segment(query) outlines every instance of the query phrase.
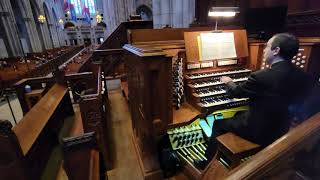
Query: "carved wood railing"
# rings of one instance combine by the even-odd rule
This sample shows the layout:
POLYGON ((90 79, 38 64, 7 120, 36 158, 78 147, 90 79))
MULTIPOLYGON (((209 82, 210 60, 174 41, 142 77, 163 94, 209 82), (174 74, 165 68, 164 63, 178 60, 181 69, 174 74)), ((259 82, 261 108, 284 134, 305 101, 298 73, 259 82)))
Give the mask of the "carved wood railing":
POLYGON ((81 115, 83 123, 84 132, 94 132, 97 134, 97 138, 98 146, 103 155, 104 160, 108 169, 111 169, 112 164, 112 160, 110 155, 110 151, 107 149, 109 142, 109 135, 107 129, 110 117, 109 111, 109 107, 108 96, 106 90, 105 83, 101 82, 105 80, 101 76, 101 67, 97 66, 96 67, 92 67, 98 70, 93 70, 94 74, 94 82, 96 86, 92 93, 88 94, 82 95, 79 103, 80 107, 81 115))
POLYGON ((216 176, 220 173, 212 173, 212 171, 207 170, 202 179, 231 179, 270 179, 274 178, 287 179, 293 179, 298 176, 302 176, 301 173, 297 173, 299 170, 299 165, 301 168, 301 158, 298 157, 311 158, 306 161, 313 161, 309 167, 303 167, 305 168, 313 170, 317 177, 320 175, 315 168, 320 166, 315 160, 317 161, 320 154, 319 148, 318 148, 320 137, 320 112, 319 112, 298 126, 289 131, 289 132, 273 143, 255 155, 250 159, 228 173, 226 173, 222 176, 216 176), (316 167, 311 167, 316 165, 314 164, 318 164, 316 167), (311 156, 310 153, 314 153, 311 156))
POLYGON ((80 180, 99 180, 100 178, 99 173, 100 175, 99 169, 100 165, 99 164, 99 154, 98 150, 94 148, 96 143, 95 133, 91 132, 77 136, 65 138, 63 140, 64 164, 64 168, 69 179, 80 180))
MULTIPOLYGON (((27 101, 25 95, 26 94, 25 87, 27 85, 31 86, 32 91, 33 90, 40 89, 44 89, 43 95, 45 94, 47 90, 51 88, 54 84, 55 82, 55 78, 53 77, 38 77, 34 78, 29 78, 23 79, 19 81, 14 85, 23 113, 26 114, 30 109, 28 105, 27 106, 27 101), (45 85, 45 87, 41 86, 45 85)), ((86 82, 90 82, 93 78, 93 73, 91 72, 82 72, 84 73, 69 74, 65 76, 66 79, 69 85, 67 86, 71 87, 71 89, 80 81, 86 82)))
POLYGON ((127 34, 127 30, 130 29, 140 29, 153 28, 153 22, 151 21, 134 21, 130 22, 122 22, 111 34, 103 43, 98 49, 98 50, 111 49, 117 49, 122 48, 122 46, 128 43, 127 34))
POLYGON ((114 76, 118 74, 120 74, 119 75, 124 73, 124 69, 123 65, 124 61, 124 51, 121 47, 120 49, 112 49, 100 50, 96 50, 92 59, 93 59, 93 63, 97 64, 101 64, 103 71, 106 76, 114 76))
POLYGON ((129 40, 128 38, 127 31, 130 29, 143 29, 150 28, 154 27, 152 21, 134 21, 130 22, 125 22, 121 23, 103 43, 98 49, 99 50, 95 50, 92 57, 93 63, 102 65, 102 70, 104 71, 104 75, 107 76, 111 75, 114 76, 119 74, 120 75, 124 73, 124 60, 122 47, 126 44, 127 44, 129 40))
POLYGON ((55 84, 41 100, 24 116, 13 129, 11 125, 8 121, 0 121, 0 142, 1 146, 0 155, 0 179, 11 179, 24 180, 39 179, 48 161, 50 155, 54 147, 59 144, 58 139, 58 135, 66 117, 72 116, 74 114, 68 91, 66 86, 55 84))

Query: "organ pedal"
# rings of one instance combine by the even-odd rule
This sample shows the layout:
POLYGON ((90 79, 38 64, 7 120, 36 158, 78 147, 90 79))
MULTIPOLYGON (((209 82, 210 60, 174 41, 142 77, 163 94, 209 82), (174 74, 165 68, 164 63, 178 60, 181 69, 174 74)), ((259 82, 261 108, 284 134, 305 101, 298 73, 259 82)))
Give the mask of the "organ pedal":
POLYGON ((194 162, 197 160, 207 160, 205 156, 205 152, 208 145, 207 144, 208 140, 211 136, 212 128, 215 120, 222 120, 234 117, 238 112, 247 111, 249 106, 242 106, 237 108, 227 109, 221 110, 210 113, 204 118, 200 118, 200 116, 195 117, 190 124, 174 128, 167 130, 167 134, 168 134, 172 149, 177 153, 180 159, 197 171, 201 171, 194 166, 194 162))

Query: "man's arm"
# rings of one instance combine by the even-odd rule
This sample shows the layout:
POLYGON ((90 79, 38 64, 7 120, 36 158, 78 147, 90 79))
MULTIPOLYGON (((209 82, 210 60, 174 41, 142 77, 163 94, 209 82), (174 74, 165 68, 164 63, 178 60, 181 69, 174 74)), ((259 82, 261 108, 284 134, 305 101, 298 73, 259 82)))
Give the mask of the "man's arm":
POLYGON ((232 97, 239 98, 243 98, 247 97, 252 98, 256 97, 260 94, 261 94, 263 90, 263 86, 259 81, 255 73, 254 73, 249 76, 247 81, 238 85, 233 82, 231 78, 225 76, 221 77, 221 81, 226 84, 227 89, 226 89, 228 94, 232 97))

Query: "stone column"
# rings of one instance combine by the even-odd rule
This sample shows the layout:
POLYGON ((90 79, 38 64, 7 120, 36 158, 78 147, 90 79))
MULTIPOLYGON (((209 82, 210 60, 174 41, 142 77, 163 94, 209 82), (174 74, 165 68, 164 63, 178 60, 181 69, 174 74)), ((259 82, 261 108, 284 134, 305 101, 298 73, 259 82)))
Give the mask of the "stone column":
POLYGON ((171 26, 176 28, 189 27, 189 25, 193 20, 195 13, 195 0, 153 0, 153 14, 154 28, 162 28, 167 25, 171 26))
POLYGON ((32 52, 42 52, 43 49, 42 48, 41 43, 36 27, 35 21, 33 17, 31 6, 29 1, 22 1, 24 7, 19 7, 21 8, 19 9, 24 8, 25 12, 24 18, 26 27, 28 32, 30 42, 31 46, 32 52))
POLYGON ((107 35, 109 36, 113 31, 116 27, 116 23, 114 22, 116 22, 115 11, 114 1, 112 0, 105 0, 107 1, 103 1, 104 5, 104 19, 106 20, 107 28, 107 35))
POLYGON ((154 28, 161 28, 160 25, 161 27, 160 10, 160 1, 162 0, 154 0, 152 1, 153 17, 153 24, 154 28))
POLYGON ((4 31, 5 31, 5 35, 7 38, 9 46, 10 52, 9 56, 23 56, 23 52, 20 41, 20 37, 19 37, 15 19, 10 2, 10 0, 1 0, 0 3, 0 14, 1 18, 0 20, 3 25, 4 31))
POLYGON ((51 49, 53 48, 51 39, 50 38, 50 34, 48 28, 48 27, 45 23, 47 23, 47 22, 43 23, 40 23, 40 29, 43 39, 45 47, 45 49, 51 49))
POLYGON ((60 47, 60 46, 57 33, 56 29, 54 24, 48 24, 49 29, 53 43, 53 47, 56 48, 60 47))
POLYGON ((172 1, 170 0, 161 0, 160 3, 160 13, 161 11, 160 17, 161 21, 160 25, 161 27, 159 28, 161 28, 167 25, 172 26, 172 20, 171 22, 172 16, 171 17, 172 13, 172 1))
POLYGON ((66 40, 65 36, 66 36, 64 31, 63 30, 60 25, 56 25, 56 29, 58 36, 60 46, 64 46, 68 45, 68 43, 66 44, 65 40, 66 40))
POLYGON ((183 26, 181 27, 189 27, 189 24, 192 22, 195 15, 195 3, 194 1, 196 0, 183 0, 183 13, 182 11, 183 26))
POLYGON ((173 0, 172 3, 173 12, 172 13, 172 20, 173 18, 172 26, 176 28, 180 28, 184 27, 183 21, 184 15, 183 17, 184 9, 184 1, 189 1, 187 0, 173 0))

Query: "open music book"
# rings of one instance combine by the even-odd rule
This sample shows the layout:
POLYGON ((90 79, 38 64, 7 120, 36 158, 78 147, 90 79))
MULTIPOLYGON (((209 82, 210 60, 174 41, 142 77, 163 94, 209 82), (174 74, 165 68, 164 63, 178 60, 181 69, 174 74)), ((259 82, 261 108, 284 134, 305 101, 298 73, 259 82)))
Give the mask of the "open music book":
POLYGON ((220 59, 233 58, 237 57, 236 52, 234 39, 234 35, 232 32, 222 33, 213 33, 209 32, 211 33, 201 33, 199 37, 198 38, 198 42, 200 59, 201 61, 210 60, 216 60, 220 59))

